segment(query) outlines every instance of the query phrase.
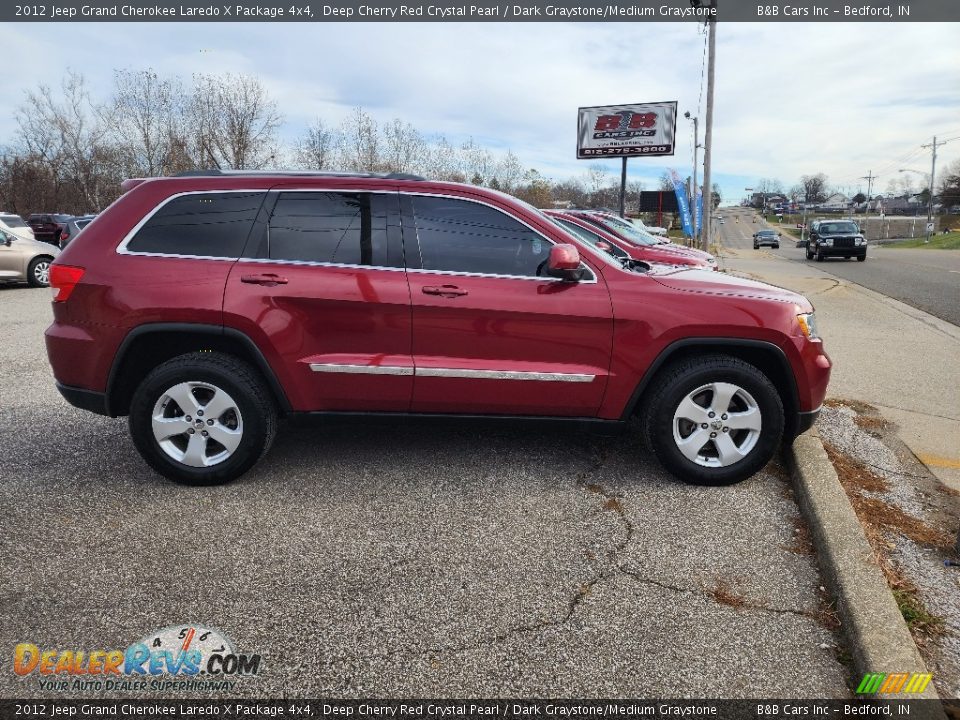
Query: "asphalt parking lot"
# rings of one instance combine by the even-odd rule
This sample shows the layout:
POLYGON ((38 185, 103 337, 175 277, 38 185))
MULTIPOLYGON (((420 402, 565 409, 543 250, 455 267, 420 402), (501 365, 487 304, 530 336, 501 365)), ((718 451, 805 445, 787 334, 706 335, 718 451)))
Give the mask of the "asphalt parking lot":
MULTIPOLYGON (((220 629, 241 650, 264 655, 261 675, 239 681, 230 695, 383 697, 846 697, 850 690, 837 639, 824 619, 818 576, 785 475, 775 466, 732 488, 695 488, 673 481, 630 437, 600 438, 569 431, 410 424, 283 426, 271 454, 238 482, 222 487, 196 489, 173 485, 148 470, 128 440, 125 419, 102 418, 72 408, 55 391, 41 336, 50 319, 49 290, 0 287, 0 650, 8 656, 19 641, 50 648, 121 649, 155 629, 189 621, 220 629)), ((7 661, 0 668, 0 697, 45 697, 34 676, 16 677, 7 661)))

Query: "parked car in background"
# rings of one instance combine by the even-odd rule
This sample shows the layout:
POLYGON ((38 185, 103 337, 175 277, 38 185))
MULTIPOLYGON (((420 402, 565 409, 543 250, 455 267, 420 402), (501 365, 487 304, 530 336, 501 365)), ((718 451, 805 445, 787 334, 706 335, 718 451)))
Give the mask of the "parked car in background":
POLYGON ((429 181, 405 175, 210 172, 125 182, 123 195, 65 249, 51 268, 53 321, 44 337, 59 392, 74 406, 109 416, 129 416, 129 434, 147 464, 170 479, 199 486, 227 482, 246 472, 269 450, 281 417, 323 414, 333 423, 340 414, 547 418, 630 432, 636 427, 667 470, 690 483, 724 485, 743 480, 763 468, 780 448, 813 423, 825 397, 831 365, 818 335, 810 301, 794 292, 751 280, 698 269, 662 268, 623 263, 560 228, 540 211, 507 194, 474 185, 429 181))
POLYGON ((696 267, 704 269, 712 269, 704 259, 678 255, 660 245, 637 245, 576 215, 562 211, 545 210, 545 214, 556 222, 564 229, 583 241, 621 260, 626 258, 651 264, 676 267, 696 267))
POLYGON ((779 249, 780 245, 780 240, 781 234, 775 230, 766 229, 765 230, 761 230, 753 234, 753 249, 758 249, 763 246, 768 246, 779 249))
POLYGON ((33 229, 18 215, 9 213, 0 213, 0 230, 6 230, 18 237, 30 240, 35 240, 33 229))
POLYGON ((57 213, 36 213, 30 215, 27 220, 28 225, 32 228, 36 240, 56 245, 58 245, 66 223, 72 216, 67 214, 57 213))
POLYGON ((672 254, 667 256, 671 258, 675 264, 705 265, 713 269, 717 269, 716 259, 711 255, 702 251, 668 242, 650 235, 636 228, 630 223, 610 214, 594 211, 571 211, 571 214, 584 220, 632 245, 642 247, 654 247, 664 252, 672 254))
POLYGON ((829 257, 842 257, 846 259, 856 257, 857 261, 862 262, 866 260, 867 242, 856 222, 849 220, 824 220, 812 224, 806 252, 806 258, 821 261, 829 257))
POLYGON ((0 282, 26 282, 35 287, 48 287, 51 263, 59 254, 59 249, 48 244, 14 235, 10 230, 0 230, 0 282))
POLYGON ((58 245, 63 250, 75 236, 88 224, 97 216, 95 215, 86 215, 84 216, 72 217, 66 220, 63 224, 58 245))

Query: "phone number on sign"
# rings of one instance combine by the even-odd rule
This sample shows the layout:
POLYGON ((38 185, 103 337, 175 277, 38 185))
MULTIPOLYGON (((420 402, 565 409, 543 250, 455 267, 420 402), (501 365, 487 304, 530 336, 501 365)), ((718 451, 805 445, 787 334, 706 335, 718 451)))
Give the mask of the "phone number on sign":
POLYGON ((588 148, 581 149, 579 153, 580 157, 591 156, 603 156, 633 154, 672 154, 672 145, 661 145, 659 146, 638 146, 599 148, 594 149, 588 148))

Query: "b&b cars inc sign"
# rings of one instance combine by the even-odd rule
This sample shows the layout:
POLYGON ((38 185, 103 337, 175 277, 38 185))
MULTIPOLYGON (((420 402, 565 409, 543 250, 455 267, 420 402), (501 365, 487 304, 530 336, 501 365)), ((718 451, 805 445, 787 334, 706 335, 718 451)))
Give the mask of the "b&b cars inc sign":
POLYGON ((578 111, 578 134, 577 159, 635 156, 661 156, 674 154, 677 101, 609 106, 581 107, 578 111))

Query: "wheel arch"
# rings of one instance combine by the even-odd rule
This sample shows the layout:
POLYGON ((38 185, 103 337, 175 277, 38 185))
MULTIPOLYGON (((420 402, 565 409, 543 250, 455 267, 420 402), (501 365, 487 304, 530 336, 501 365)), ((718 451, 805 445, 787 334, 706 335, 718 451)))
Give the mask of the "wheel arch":
POLYGON ((714 352, 737 358, 752 365, 765 374, 775 386, 783 403, 785 415, 784 437, 792 436, 796 431, 797 413, 800 407, 798 390, 795 377, 790 363, 782 348, 770 342, 752 339, 703 337, 682 339, 672 343, 661 351, 644 374, 630 398, 620 419, 627 420, 641 409, 657 375, 672 363, 708 352, 714 352))
POLYGON ((112 417, 127 415, 133 395, 138 385, 154 367, 174 357, 191 352, 216 351, 228 353, 248 362, 264 377, 282 415, 291 412, 291 406, 283 388, 261 350, 249 336, 235 329, 216 325, 185 323, 151 323, 134 328, 124 338, 117 351, 108 377, 106 393, 106 414, 112 417))

